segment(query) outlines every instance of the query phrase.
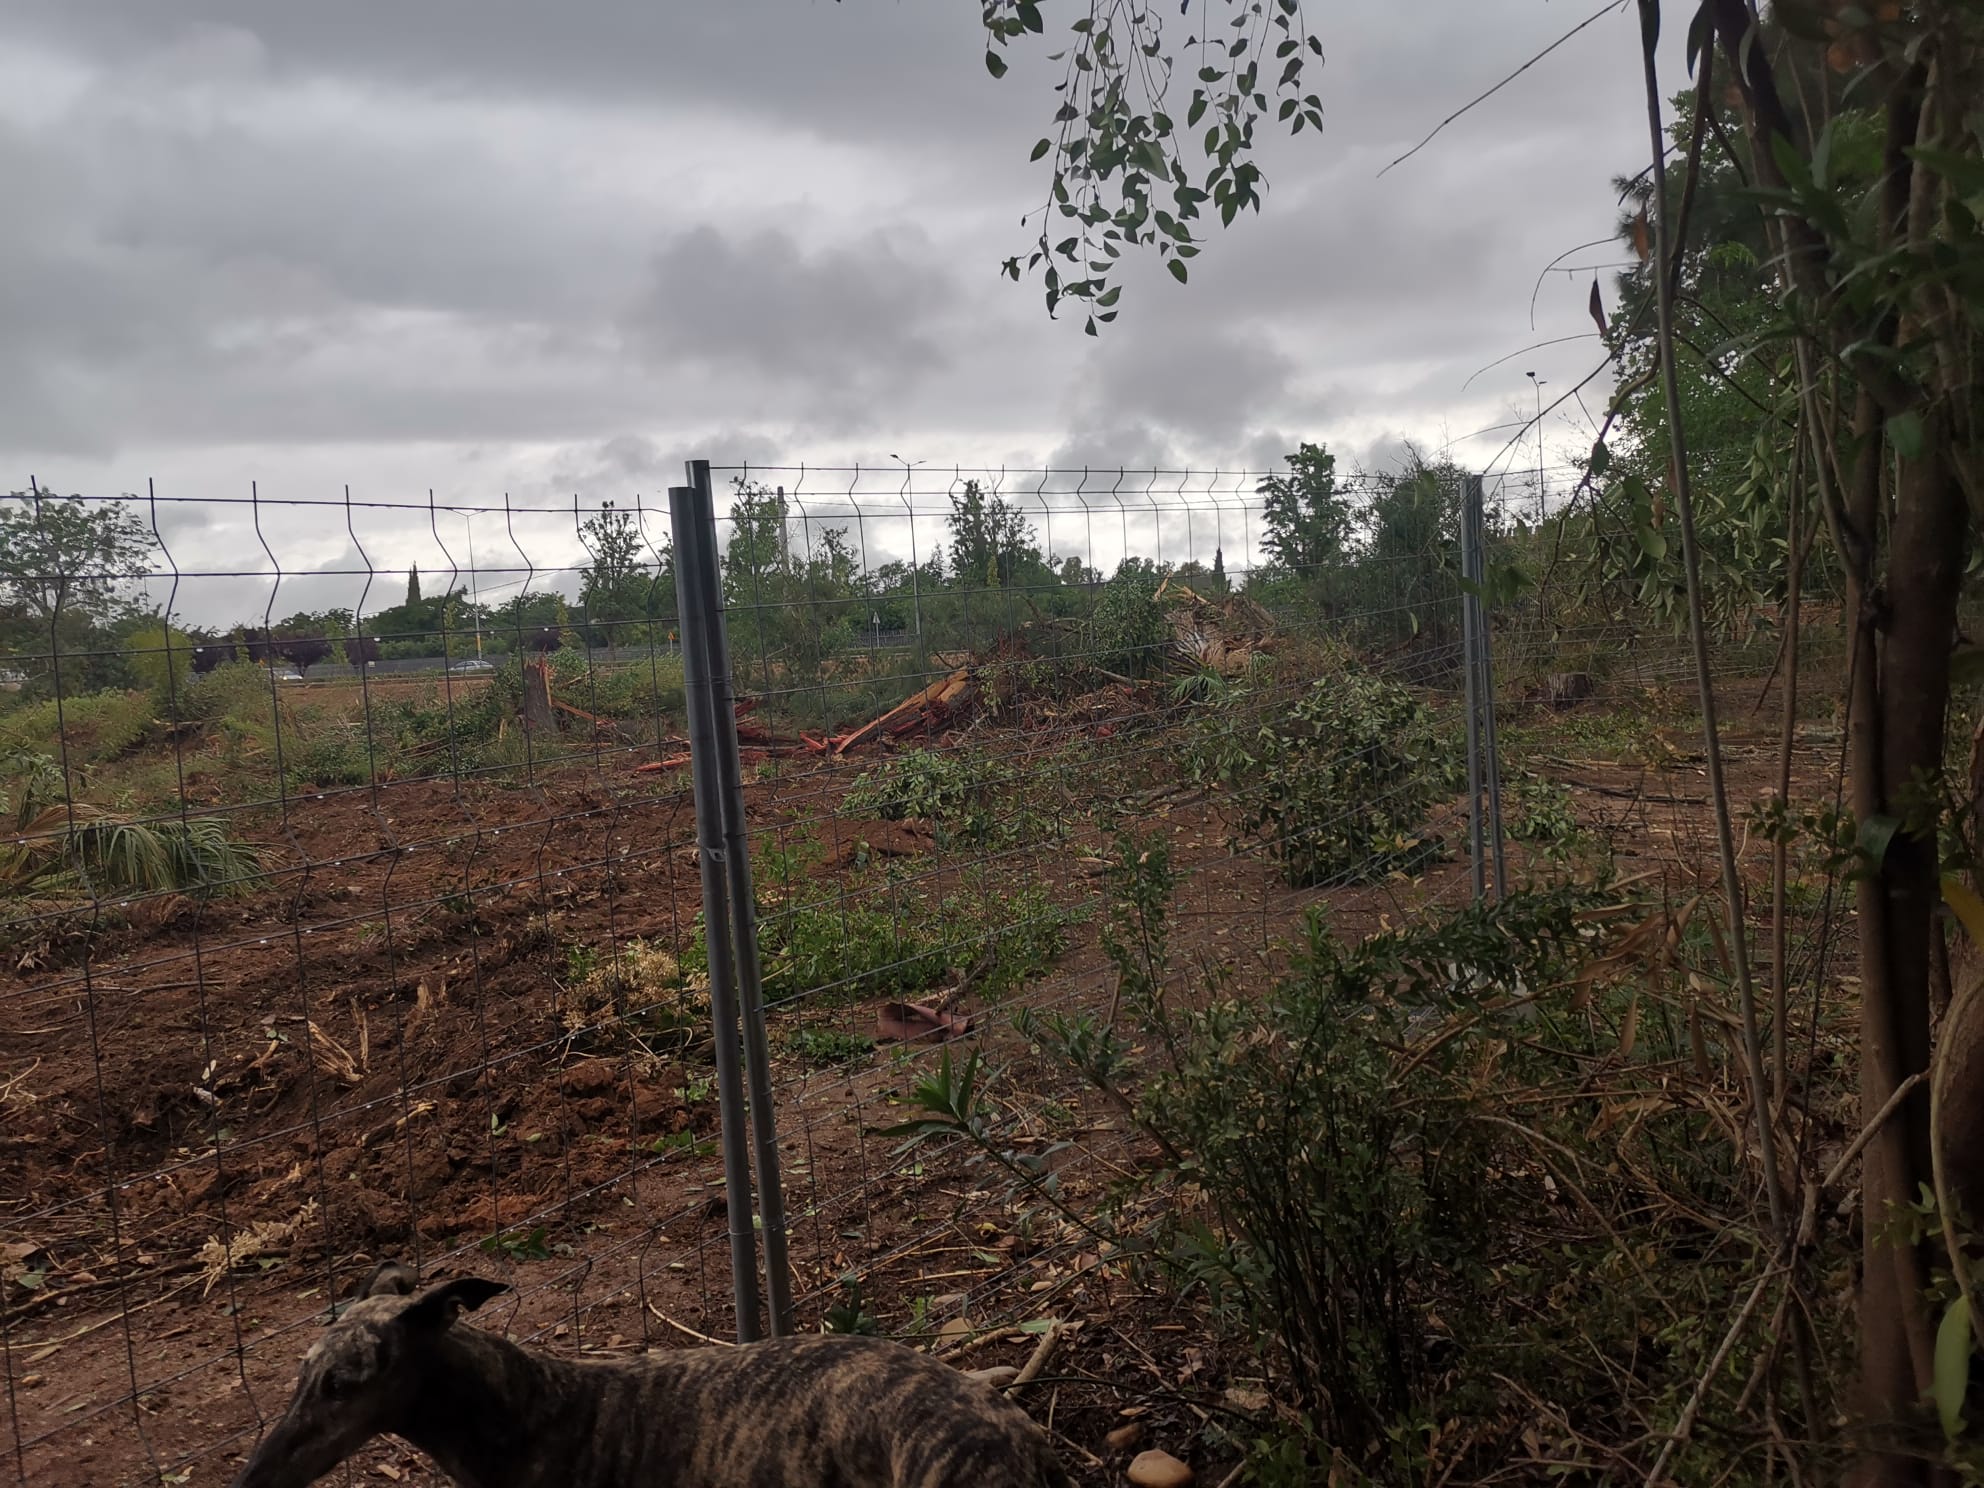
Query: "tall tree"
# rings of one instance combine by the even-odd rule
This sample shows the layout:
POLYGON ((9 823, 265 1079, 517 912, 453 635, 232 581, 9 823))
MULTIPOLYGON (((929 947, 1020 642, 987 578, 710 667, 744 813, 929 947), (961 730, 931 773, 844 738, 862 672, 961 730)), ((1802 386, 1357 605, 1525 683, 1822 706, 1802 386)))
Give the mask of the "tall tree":
MULTIPOLYGON (((1780 81, 1785 75, 1747 0, 1703 0, 1690 54, 1728 67, 1741 98, 1755 181, 1784 291, 1795 309, 1786 326, 1824 519, 1846 579, 1850 644, 1848 726, 1852 803, 1867 854, 1856 882, 1859 914, 1862 1112, 1873 1131, 1862 1166, 1861 1407, 1872 1434, 1855 1476, 1863 1484, 1926 1484, 1936 1475, 1933 1427, 1910 1439, 1935 1380, 1935 1334, 1926 1291, 1939 1251, 1894 1224, 1924 1193, 1984 1199, 1984 1028, 1952 1016, 1943 1052, 1972 1078, 1936 1084, 1955 1092, 1932 1128, 1929 1087, 1902 1094, 1903 1083, 1930 1070, 1931 987, 1941 894, 1944 776, 1953 648, 1965 562, 1984 509, 1984 414, 1976 369, 1984 359, 1984 234, 1976 204, 1984 173, 1984 135, 1972 110, 1984 90, 1984 16, 1976 5, 1779 5, 1773 14, 1808 37, 1879 116, 1879 176, 1863 190, 1847 189, 1833 173, 1834 120, 1797 125, 1780 81)), ((1640 0, 1651 87, 1658 10, 1640 0)), ((1684 235, 1677 209, 1660 237, 1684 235)))
POLYGON ((1022 563, 1040 561, 1040 551, 1031 526, 1023 513, 995 493, 987 493, 978 480, 968 480, 950 496, 951 512, 946 520, 951 539, 951 563, 960 585, 1011 588, 1022 563))
POLYGON ((1288 458, 1289 474, 1266 477, 1256 489, 1264 499, 1265 549, 1273 561, 1298 574, 1313 577, 1346 559, 1355 525, 1355 513, 1345 493, 1337 488, 1334 458, 1323 445, 1305 442, 1288 458))
POLYGON ((580 602, 584 612, 590 638, 595 644, 611 646, 629 639, 632 629, 650 619, 656 575, 647 558, 647 545, 634 514, 607 501, 596 514, 581 524, 580 535, 590 560, 581 572, 580 602))
POLYGON ((411 608, 420 604, 422 599, 419 571, 416 563, 410 567, 405 602, 405 606, 411 608))
POLYGON ((13 492, 0 501, 0 591, 40 621, 44 634, 60 613, 72 613, 93 623, 104 623, 124 602, 123 584, 142 574, 156 547, 149 525, 125 502, 91 503, 78 496, 58 498, 38 493, 13 492))

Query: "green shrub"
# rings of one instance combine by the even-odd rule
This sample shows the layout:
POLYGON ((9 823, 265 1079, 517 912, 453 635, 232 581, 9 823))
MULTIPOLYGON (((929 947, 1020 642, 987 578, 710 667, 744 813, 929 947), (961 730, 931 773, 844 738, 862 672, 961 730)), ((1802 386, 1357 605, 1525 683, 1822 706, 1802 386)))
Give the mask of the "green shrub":
POLYGON ((1581 832, 1570 791, 1554 781, 1525 772, 1514 775, 1508 782, 1513 806, 1508 829, 1510 837, 1558 849, 1567 848, 1579 839, 1581 832))
POLYGON ((1098 595, 1090 620, 1091 652, 1098 666, 1133 677, 1142 677, 1163 669, 1172 647, 1171 623, 1154 597, 1163 580, 1163 570, 1148 560, 1127 557, 1098 595))
POLYGON ((153 624, 133 632, 125 641, 132 673, 152 695, 155 705, 161 713, 176 709, 184 717, 190 702, 188 683, 192 673, 193 641, 182 632, 162 624, 153 624))
POLYGON ((101 763, 125 755, 151 732, 155 721, 151 697, 147 693, 107 690, 32 703, 0 716, 0 750, 23 750, 65 757, 70 765, 101 763))
POLYGON ((185 690, 187 715, 209 722, 231 719, 240 724, 268 728, 274 715, 273 684, 267 669, 253 662, 238 660, 221 664, 205 675, 192 678, 185 690))
POLYGON ((856 777, 843 800, 848 810, 890 820, 917 819, 930 821, 936 829, 940 846, 964 845, 999 848, 1048 836, 1053 826, 1024 800, 1021 777, 1008 763, 978 752, 917 749, 895 757, 856 777))
POLYGON ((339 725, 327 724, 326 731, 305 737, 285 738, 285 762, 290 789, 295 791, 365 785, 372 779, 372 756, 365 739, 339 725))
MULTIPOLYGON (((1161 1155, 1099 1206, 1078 1209, 1031 1153, 1005 1147, 1008 1124, 976 1053, 961 1066, 947 1057, 912 1093, 919 1115, 893 1134, 962 1137, 1080 1230, 1152 1258, 1185 1290, 1202 1292, 1237 1342, 1257 1346, 1281 1411, 1254 1446, 1261 1482, 1401 1483, 1485 1481, 1516 1455, 1621 1465, 1653 1452, 1701 1380, 1713 1384, 1720 1435, 1691 1445, 1675 1463, 1677 1481, 1723 1481, 1733 1454, 1785 1438, 1743 1384, 1779 1340, 1760 1328, 1717 1371, 1706 1368, 1731 1314, 1770 1262, 1748 1161, 1725 1142, 1702 1140, 1723 1097, 1711 1088, 1690 1096, 1677 1072, 1727 1055, 1701 1030, 1657 1010, 1646 967, 1617 953, 1671 917, 1628 928, 1590 887, 1526 891, 1345 944, 1312 912, 1290 968, 1268 986, 1231 987, 1220 969, 1180 986, 1170 967, 1166 922, 1177 885, 1162 835, 1118 842, 1105 947, 1120 979, 1120 1011, 1036 1016, 1024 1029, 1130 1112, 1161 1155)), ((1858 1242, 1839 1233, 1817 1266, 1850 1267, 1858 1242)), ((1776 1408, 1819 1431, 1832 1419, 1805 1423, 1788 1388, 1776 1408)), ((1571 1481, 1609 1480, 1598 1466, 1571 1481)))
POLYGON ((873 1038, 828 1028, 798 1028, 789 1031, 782 1041, 789 1052, 811 1064, 833 1064, 850 1062, 871 1053, 876 1043, 873 1038))
MULTIPOLYGON (((978 995, 996 995, 1041 974, 1063 950, 1074 913, 1054 905, 1038 885, 1017 892, 982 888, 935 900, 882 879, 850 887, 815 882, 802 873, 816 849, 802 846, 761 852, 754 867, 762 982, 767 1003, 777 1004, 828 992, 835 1000, 909 996, 940 984, 965 980, 978 995)), ((707 948, 700 916, 682 964, 686 973, 707 971, 707 948)))
POLYGON ((1427 809, 1464 786, 1461 756, 1448 729, 1407 689, 1338 653, 1327 672, 1284 708, 1262 707, 1261 695, 1242 692, 1200 714, 1187 755, 1195 778, 1226 790, 1229 821, 1240 835, 1263 838, 1289 885, 1299 887, 1372 881, 1396 871, 1415 872, 1438 856, 1438 843, 1421 830, 1427 809))
POLYGON ((956 818, 977 804, 989 785, 980 759, 957 752, 916 749, 890 759, 857 777, 846 794, 845 804, 849 810, 891 820, 917 818, 935 821, 956 818))

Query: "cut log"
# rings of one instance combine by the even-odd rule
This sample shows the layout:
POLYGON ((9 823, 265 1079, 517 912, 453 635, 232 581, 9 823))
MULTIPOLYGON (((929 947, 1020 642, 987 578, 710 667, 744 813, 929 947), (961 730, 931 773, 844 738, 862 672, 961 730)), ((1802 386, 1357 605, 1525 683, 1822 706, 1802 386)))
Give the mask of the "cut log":
POLYGON ((957 698, 971 682, 971 668, 963 667, 923 689, 877 718, 835 741, 834 754, 842 754, 879 735, 905 732, 923 722, 930 704, 957 698))

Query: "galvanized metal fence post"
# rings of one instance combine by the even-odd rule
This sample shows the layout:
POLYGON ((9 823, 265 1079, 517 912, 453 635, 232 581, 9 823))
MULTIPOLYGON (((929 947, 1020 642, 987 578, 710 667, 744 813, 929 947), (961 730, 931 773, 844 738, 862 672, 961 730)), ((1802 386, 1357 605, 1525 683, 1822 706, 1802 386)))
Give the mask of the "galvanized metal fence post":
POLYGON ((702 578, 703 625, 715 736, 716 764, 745 1063, 771 1337, 782 1337, 793 1331, 792 1291, 754 896, 735 709, 735 694, 716 541, 714 503, 709 462, 698 459, 687 464, 696 499, 697 564, 702 578))
MULTIPOLYGON (((1457 494, 1461 511, 1461 568, 1462 572, 1461 611, 1466 722, 1466 757, 1472 901, 1479 903, 1485 896, 1485 865, 1482 811, 1482 762, 1476 632, 1479 623, 1477 585, 1467 516, 1470 500, 1470 491, 1466 486, 1457 494)), ((1463 477, 1471 485, 1473 477, 1463 477)))
MULTIPOLYGON (((1487 798, 1487 834, 1497 901, 1506 896, 1508 885, 1502 817, 1490 619, 1486 602, 1485 519, 1484 481, 1480 475, 1467 476, 1462 511, 1462 569, 1469 582, 1465 608, 1472 621, 1466 627, 1471 756, 1478 737, 1479 771, 1470 768, 1471 819, 1478 824, 1479 800, 1484 784, 1487 798)), ((1483 855, 1478 834, 1474 840, 1476 897, 1483 893, 1483 855)))
POLYGON ((694 487, 673 487, 668 494, 677 566, 678 608, 683 660, 686 722, 689 739, 710 990, 724 1170, 738 1342, 753 1342, 761 1336, 744 1095, 739 1066, 739 1033, 732 940, 727 909, 716 722, 705 628, 708 611, 705 565, 695 561, 701 528, 698 493, 694 487))

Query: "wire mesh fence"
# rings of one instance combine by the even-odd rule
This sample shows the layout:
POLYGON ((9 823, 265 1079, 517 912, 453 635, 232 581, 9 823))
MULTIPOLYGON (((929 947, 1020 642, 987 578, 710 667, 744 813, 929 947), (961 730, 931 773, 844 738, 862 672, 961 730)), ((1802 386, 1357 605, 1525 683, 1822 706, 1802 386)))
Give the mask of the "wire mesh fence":
MULTIPOLYGON (((0 665, 8 978, 0 997, 1 1345, 16 1480, 219 1482, 276 1411, 309 1334, 379 1257, 504 1274, 519 1286, 506 1327, 601 1352, 738 1334, 720 1115, 677 563, 666 502, 174 496, 20 502, 0 665)), ((1140 1162, 1136 1127, 1039 1050, 1040 1019, 1102 1014, 1116 979, 1102 945, 1119 833, 1161 843, 1186 876, 1173 909, 1179 954, 1239 981, 1271 975, 1313 909, 1350 935, 1468 897, 1465 601, 1529 535, 1490 489, 1480 575, 1463 583, 1456 482, 1339 479, 1326 515, 1260 473, 931 471, 719 468, 714 540, 728 642, 794 1299, 800 1327, 874 1328, 961 1348, 1116 1285, 1105 1254, 1068 1212, 1140 1162), (969 1142, 884 1136, 966 1049, 1000 1069, 996 1135, 1017 1171, 969 1142)), ((1487 616, 1500 714, 1665 686, 1687 675, 1678 642, 1528 594, 1494 599, 1487 616)), ((421 1470, 388 1446, 370 1460, 401 1480, 421 1470)), ((1768 665, 1768 645, 1723 653, 1731 668, 1768 665)))

